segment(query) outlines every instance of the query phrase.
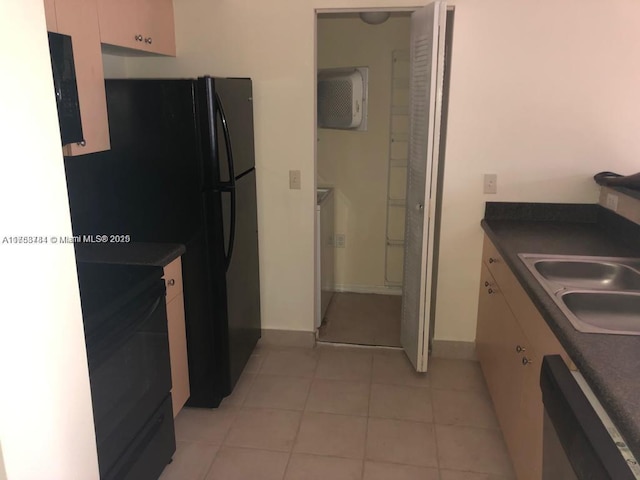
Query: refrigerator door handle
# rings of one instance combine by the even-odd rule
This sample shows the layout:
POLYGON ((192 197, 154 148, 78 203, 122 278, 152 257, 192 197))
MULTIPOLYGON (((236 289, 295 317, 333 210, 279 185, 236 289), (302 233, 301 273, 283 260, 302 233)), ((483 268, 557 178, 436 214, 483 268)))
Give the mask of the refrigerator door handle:
POLYGON ((235 180, 235 176, 233 162, 233 155, 229 129, 227 120, 222 103, 219 96, 216 91, 215 98, 217 109, 220 115, 227 154, 229 176, 228 189, 224 190, 229 192, 231 196, 230 207, 230 227, 228 249, 226 253, 226 270, 228 271, 231 261, 235 240, 236 218, 236 203, 235 180))
POLYGON ((229 239, 227 251, 225 257, 226 271, 228 271, 231 262, 235 240, 236 220, 236 192, 235 188, 231 188, 225 191, 226 193, 230 193, 230 218, 229 239))
POLYGON ((215 99, 217 106, 217 110, 220 115, 225 143, 227 153, 227 157, 229 176, 229 185, 233 187, 235 184, 235 175, 234 171, 232 146, 230 136, 227 118, 224 111, 223 105, 217 92, 215 94, 215 99))

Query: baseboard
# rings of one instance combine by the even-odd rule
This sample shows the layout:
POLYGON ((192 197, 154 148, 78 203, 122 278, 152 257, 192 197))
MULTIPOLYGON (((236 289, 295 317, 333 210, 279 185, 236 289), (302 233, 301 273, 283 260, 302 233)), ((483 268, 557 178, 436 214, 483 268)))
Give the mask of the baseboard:
POLYGON ((316 340, 314 331, 300 331, 288 330, 266 329, 262 329, 262 335, 260 341, 260 345, 273 346, 296 347, 314 347, 316 340))
POLYGON ((431 356, 437 358, 458 359, 478 361, 477 360, 474 342, 439 340, 432 340, 432 351, 431 356))
POLYGON ((335 292, 342 292, 357 293, 372 294, 395 295, 402 295, 402 287, 380 286, 358 285, 353 285, 337 284, 334 288, 335 292))

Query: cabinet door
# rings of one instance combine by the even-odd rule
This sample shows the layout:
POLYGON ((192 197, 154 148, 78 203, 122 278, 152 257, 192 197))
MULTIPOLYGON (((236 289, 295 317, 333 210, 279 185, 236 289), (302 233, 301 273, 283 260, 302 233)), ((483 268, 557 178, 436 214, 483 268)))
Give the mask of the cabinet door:
POLYGON ((477 353, 506 443, 512 459, 517 457, 520 446, 520 402, 523 376, 521 360, 516 347, 527 349, 528 347, 523 340, 523 335, 496 283, 484 262, 482 268, 476 343, 477 353))
POLYGON ((65 155, 81 155, 100 151, 109 150, 110 146, 106 100, 102 59, 99 34, 97 5, 95 0, 56 0, 55 8, 58 32, 72 37, 72 41, 84 140, 85 145, 73 144, 69 145, 64 148, 65 155))
POLYGON ((55 8, 55 0, 44 0, 44 4, 46 21, 47 31, 52 32, 58 32, 57 27, 56 15, 55 8))
POLYGON ((173 0, 138 0, 138 18, 140 23, 139 27, 144 37, 142 48, 147 51, 167 55, 175 56, 176 52, 175 43, 175 34, 173 4, 173 0))
POLYGON ((527 358, 530 363, 522 366, 522 373, 523 377, 520 406, 520 439, 514 461, 519 480, 540 480, 542 476, 543 432, 543 409, 542 396, 539 383, 542 356, 533 350, 529 350, 521 355, 527 358))
POLYGON ((143 33, 139 26, 137 8, 137 2, 134 0, 98 0, 99 25, 100 31, 100 39, 102 43, 130 48, 141 49, 143 44, 143 33))
POLYGON ((181 293, 167 304, 167 313, 169 344, 171 368, 172 388, 171 392, 172 396, 173 410, 174 418, 182 408, 190 395, 185 322, 184 303, 183 293, 181 293))
POLYGON ((169 302, 179 294, 183 292, 181 261, 181 257, 178 257, 165 267, 164 268, 164 276, 166 287, 166 301, 169 302))

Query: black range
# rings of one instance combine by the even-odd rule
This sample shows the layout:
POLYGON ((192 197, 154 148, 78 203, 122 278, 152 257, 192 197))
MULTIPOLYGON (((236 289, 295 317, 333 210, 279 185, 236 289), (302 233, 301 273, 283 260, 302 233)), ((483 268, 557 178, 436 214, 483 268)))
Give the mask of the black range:
POLYGON ((162 268, 149 266, 98 264, 78 262, 77 266, 86 342, 100 475, 102 480, 156 480, 176 450, 170 390, 171 382, 164 281, 162 268))

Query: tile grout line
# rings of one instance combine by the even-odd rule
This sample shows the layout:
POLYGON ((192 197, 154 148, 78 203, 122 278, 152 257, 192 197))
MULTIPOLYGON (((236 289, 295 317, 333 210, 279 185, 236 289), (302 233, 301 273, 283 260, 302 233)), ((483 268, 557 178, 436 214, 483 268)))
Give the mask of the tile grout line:
MULTIPOLYGON (((434 444, 435 452, 436 469, 437 469, 438 478, 441 478, 440 458, 439 453, 440 455, 438 444, 437 428, 433 392, 435 391, 431 388, 429 388, 430 405, 431 409, 434 444)), ((430 387, 432 387, 431 380, 429 382, 430 387)))
MULTIPOLYGON (((220 452, 225 446, 226 439, 229 435, 232 428, 237 419, 237 416, 240 412, 243 407, 246 400, 246 395, 244 399, 243 397, 237 406, 230 406, 237 409, 237 411, 225 433, 215 454, 205 474, 202 478, 206 480, 211 472, 212 472, 213 466, 220 452)), ((266 358, 263 358, 258 367, 248 387, 247 396, 250 392, 256 380, 266 358)), ((225 415, 229 414, 225 412, 225 415)), ((244 370, 242 373, 245 374, 244 370)))
POLYGON ((371 400, 373 381, 373 375, 375 354, 371 353, 371 365, 368 385, 369 383, 367 402, 367 409, 366 424, 364 444, 364 450, 362 464, 361 479, 364 480, 365 471, 367 455, 367 448, 369 432, 370 411, 371 405, 371 400))
POLYGON ((284 480, 287 474, 294 451, 297 440, 301 429, 302 423, 306 410, 307 404, 309 399, 312 386, 315 379, 316 374, 320 361, 320 355, 315 346, 312 347, 312 351, 316 350, 317 354, 316 360, 313 372, 311 376, 311 381, 308 388, 307 393, 303 407, 300 413, 300 419, 298 427, 296 433, 293 438, 292 444, 282 478, 284 480))

